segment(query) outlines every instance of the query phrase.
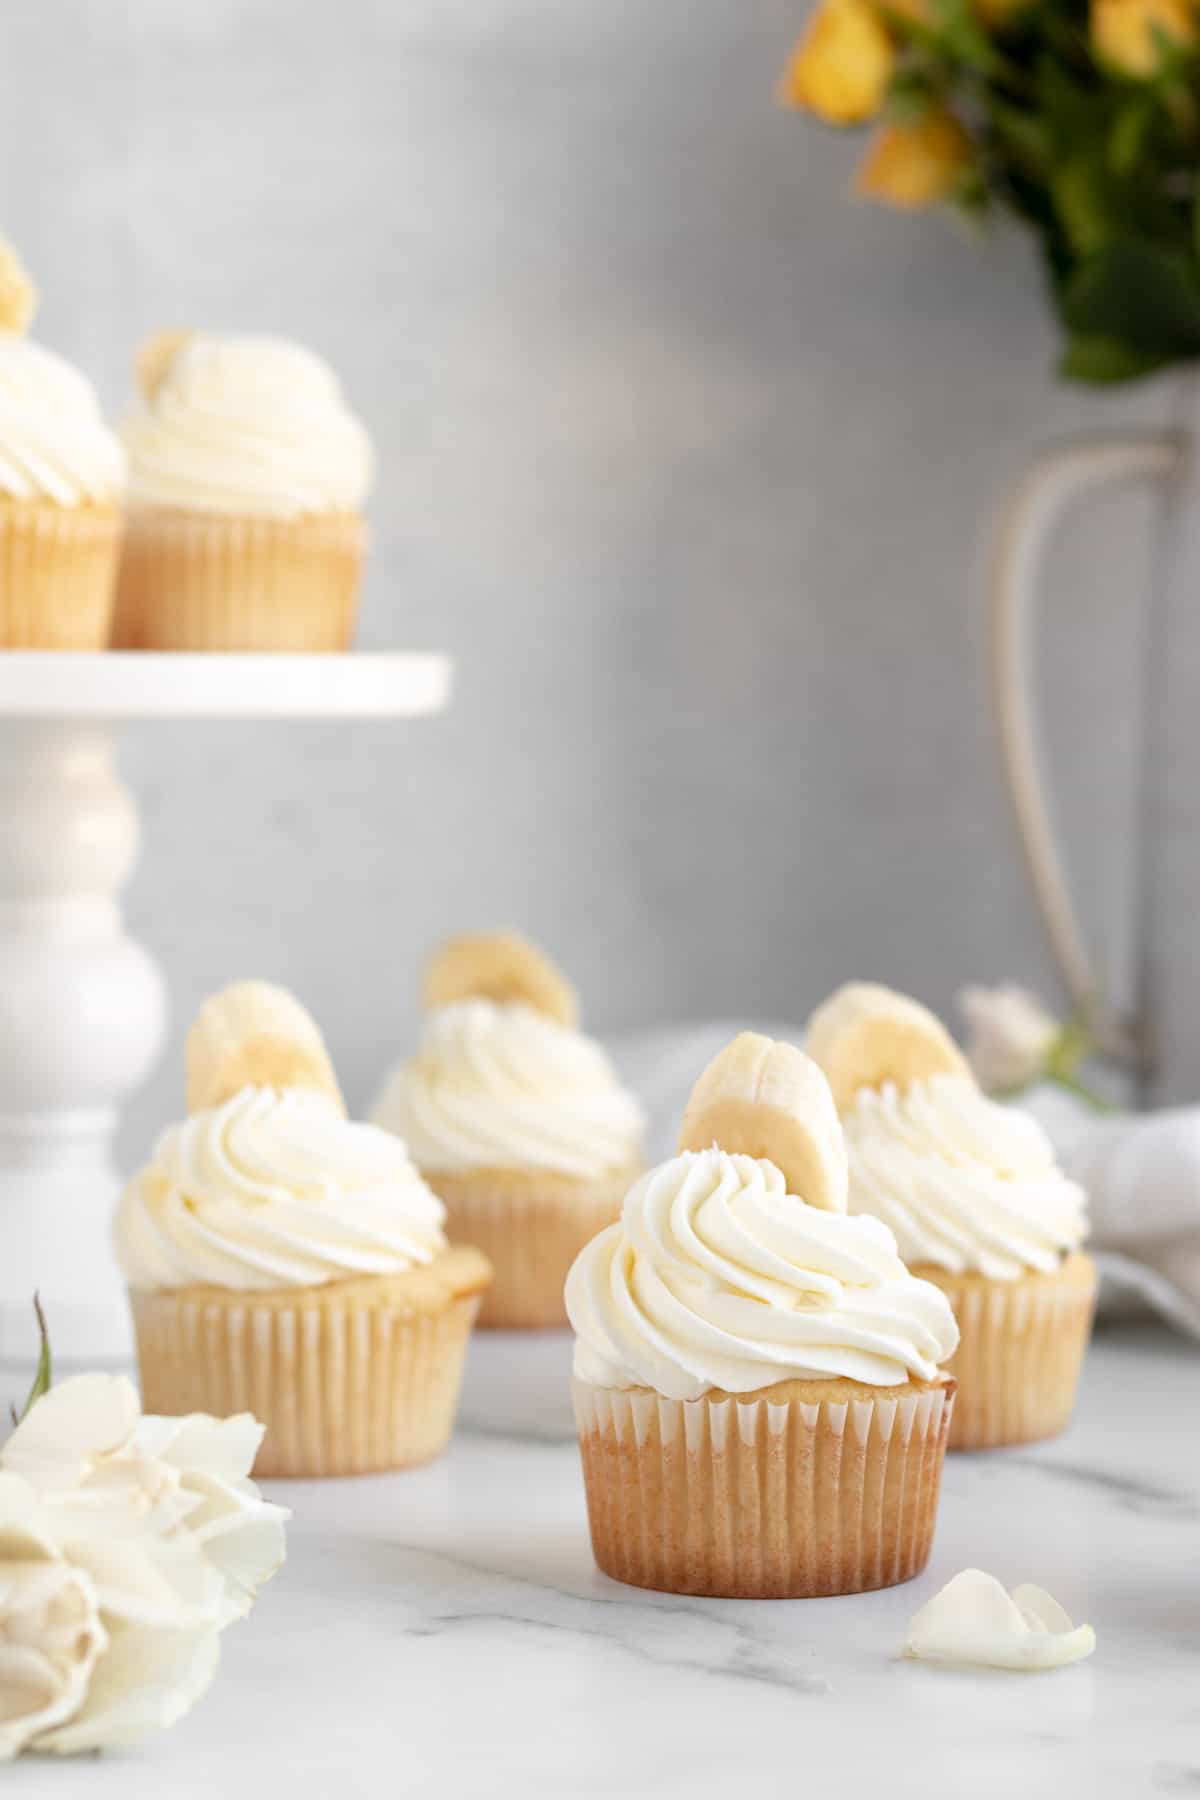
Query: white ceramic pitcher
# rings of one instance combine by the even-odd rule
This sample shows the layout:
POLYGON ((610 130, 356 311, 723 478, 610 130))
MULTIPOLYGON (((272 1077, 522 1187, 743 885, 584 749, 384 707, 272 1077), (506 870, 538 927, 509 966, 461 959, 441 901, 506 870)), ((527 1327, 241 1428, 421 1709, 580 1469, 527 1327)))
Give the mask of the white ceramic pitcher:
POLYGON ((1008 497, 992 563, 990 601, 991 677, 1005 773, 1029 876, 1054 954, 1075 1007, 1108 1052, 1148 1080, 1152 1058, 1146 995, 1139 997, 1133 1018, 1119 1017, 1105 999, 1103 984, 1089 951, 1055 834, 1038 750, 1030 683, 1031 639, 1036 622, 1043 550, 1065 507, 1085 492, 1130 479, 1150 479, 1167 485, 1169 499, 1164 518, 1165 539, 1152 579, 1165 582, 1164 600, 1168 617, 1185 595, 1200 593, 1200 433, 1163 431, 1080 440, 1043 452, 1025 471, 1008 497))

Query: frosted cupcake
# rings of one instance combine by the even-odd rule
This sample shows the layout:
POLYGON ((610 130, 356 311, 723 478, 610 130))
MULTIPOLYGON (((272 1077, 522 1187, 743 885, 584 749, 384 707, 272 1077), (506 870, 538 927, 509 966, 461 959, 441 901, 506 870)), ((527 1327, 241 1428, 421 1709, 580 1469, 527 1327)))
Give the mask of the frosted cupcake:
POLYGON ((317 1476, 393 1469, 432 1458, 444 1447, 453 1424, 467 1341, 490 1270, 479 1250, 447 1245, 444 1208, 416 1172, 402 1144, 386 1132, 347 1120, 323 1043, 312 1020, 290 996, 263 983, 242 983, 205 1004, 186 1045, 189 1117, 164 1133, 149 1164, 130 1182, 119 1203, 114 1232, 118 1259, 129 1285, 145 1407, 161 1414, 251 1412, 267 1426, 256 1467, 259 1475, 317 1476))
POLYGON ((744 1032, 702 1074, 684 1115, 679 1154, 638 1179, 625 1200, 621 1217, 583 1250, 569 1274, 565 1299, 576 1341, 573 1384, 594 1555, 603 1572, 639 1587, 729 1597, 802 1597, 855 1592, 896 1584, 917 1575, 929 1557, 955 1386, 943 1369, 958 1336, 945 1295, 907 1272, 886 1225, 846 1215, 846 1153, 828 1086, 817 1067, 792 1046, 744 1032))
POLYGON ((883 1219, 913 1272, 943 1289, 953 1307, 962 1338, 951 1368, 959 1383, 950 1447, 979 1448, 1033 1441, 1061 1433, 1069 1421, 1091 1326, 1097 1283, 1095 1265, 1080 1249, 1088 1230, 1085 1192, 1059 1169, 1045 1132, 1029 1115, 984 1097, 959 1049, 936 1018, 916 1002, 872 984, 850 984, 817 1011, 810 1022, 807 1048, 824 1069, 842 1115, 849 1157, 851 1211, 883 1219))
POLYGON ((371 1117, 403 1138, 422 1174, 446 1205, 450 1230, 483 1248, 494 1268, 494 1283, 485 1296, 479 1322, 484 1327, 527 1328, 565 1326, 563 1283, 575 1254, 597 1231, 617 1217, 627 1187, 641 1166, 643 1115, 637 1101, 621 1087, 606 1053, 577 1030, 578 1005, 572 988, 544 954, 513 931, 452 937, 429 961, 424 995, 429 1012, 418 1054, 392 1073, 371 1117))
POLYGON ((125 484, 125 456, 118 439, 105 427, 91 383, 60 357, 25 336, 37 309, 34 286, 10 248, 0 241, 0 647, 95 651, 108 645, 120 527, 120 504, 125 484))
POLYGON ((199 333, 166 332, 148 341, 137 360, 142 402, 123 430, 130 461, 129 522, 119 581, 114 640, 118 647, 181 650, 335 651, 347 648, 353 636, 365 539, 362 511, 372 478, 373 454, 363 427, 347 408, 332 370, 308 349, 271 337, 214 337, 199 333))

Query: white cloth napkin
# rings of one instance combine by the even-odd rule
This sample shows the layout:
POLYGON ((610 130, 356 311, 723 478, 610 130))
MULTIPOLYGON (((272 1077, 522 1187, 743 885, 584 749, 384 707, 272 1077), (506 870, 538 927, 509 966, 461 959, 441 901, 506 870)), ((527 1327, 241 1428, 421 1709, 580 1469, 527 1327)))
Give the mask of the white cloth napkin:
MULTIPOLYGON (((1033 1092, 1023 1102, 1047 1130, 1067 1171, 1088 1190, 1092 1224, 1091 1244, 1102 1271, 1101 1311, 1128 1311, 1132 1302, 1148 1305, 1178 1328, 1200 1338, 1200 1107, 1099 1116, 1059 1088, 1046 1086, 1033 1092)), ((698 1073, 746 1021, 690 1024, 625 1035, 610 1045, 624 1079, 643 1100, 650 1120, 648 1154, 653 1161, 670 1155, 682 1110, 698 1073)), ((769 1022, 751 1025, 774 1037, 802 1042, 802 1028, 769 1022)))

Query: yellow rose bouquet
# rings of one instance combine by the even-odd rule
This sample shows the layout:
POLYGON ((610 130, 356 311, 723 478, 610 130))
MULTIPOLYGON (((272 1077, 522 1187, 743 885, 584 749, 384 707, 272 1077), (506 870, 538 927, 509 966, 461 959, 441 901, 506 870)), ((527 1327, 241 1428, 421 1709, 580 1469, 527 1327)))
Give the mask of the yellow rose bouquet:
POLYGON ((971 217, 1014 214, 1036 233, 1065 339, 1062 373, 1091 382, 1119 382, 1200 353, 1200 0, 820 0, 781 80, 780 99, 835 126, 874 126, 857 178, 859 193, 903 209, 950 203, 971 217))

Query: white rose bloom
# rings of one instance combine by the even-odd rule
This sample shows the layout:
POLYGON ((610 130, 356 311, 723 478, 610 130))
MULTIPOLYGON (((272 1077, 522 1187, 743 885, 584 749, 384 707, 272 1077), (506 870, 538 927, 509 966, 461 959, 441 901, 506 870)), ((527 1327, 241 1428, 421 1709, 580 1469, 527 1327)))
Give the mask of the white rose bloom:
POLYGON ((168 1418, 141 1415, 135 1388, 126 1378, 95 1374, 64 1381, 39 1400, 0 1451, 0 1466, 20 1475, 38 1491, 53 1518, 60 1541, 135 1533, 172 1541, 184 1535, 196 1543, 224 1583, 223 1624, 246 1615, 259 1588, 283 1563, 286 1509, 266 1502, 249 1476, 264 1430, 248 1413, 221 1421, 205 1415, 168 1418))
POLYGON ((1024 1087, 1040 1078, 1052 1047, 1061 1033, 1061 1026, 1036 995, 1015 985, 994 988, 968 987, 960 993, 959 1002, 968 1026, 967 1058, 982 1087, 989 1092, 1024 1087))
POLYGON ((180 1419, 142 1418, 131 1382, 98 1374, 69 1380, 37 1401, 0 1451, 0 1760, 26 1747, 67 1753, 129 1743, 175 1722, 207 1688, 217 1666, 220 1629, 249 1609, 258 1588, 282 1562, 284 1509, 266 1503, 248 1476, 263 1430, 246 1415, 223 1422, 200 1415, 180 1419))

